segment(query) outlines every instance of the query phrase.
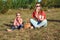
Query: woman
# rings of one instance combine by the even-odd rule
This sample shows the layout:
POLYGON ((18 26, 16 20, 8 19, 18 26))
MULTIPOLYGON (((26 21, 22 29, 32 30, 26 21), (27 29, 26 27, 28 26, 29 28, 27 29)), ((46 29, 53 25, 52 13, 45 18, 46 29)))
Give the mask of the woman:
POLYGON ((36 8, 32 15, 34 19, 35 18, 37 20, 31 19, 30 20, 31 24, 36 28, 38 27, 39 28, 43 26, 45 26, 43 27, 47 26, 46 14, 45 13, 42 9, 41 11, 41 7, 40 3, 36 3, 36 8))

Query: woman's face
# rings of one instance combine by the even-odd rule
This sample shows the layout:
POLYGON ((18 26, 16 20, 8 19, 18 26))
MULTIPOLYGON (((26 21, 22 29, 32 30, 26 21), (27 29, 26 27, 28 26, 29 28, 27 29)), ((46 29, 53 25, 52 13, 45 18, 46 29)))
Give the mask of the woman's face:
POLYGON ((39 10, 41 9, 40 4, 36 4, 36 9, 39 10))

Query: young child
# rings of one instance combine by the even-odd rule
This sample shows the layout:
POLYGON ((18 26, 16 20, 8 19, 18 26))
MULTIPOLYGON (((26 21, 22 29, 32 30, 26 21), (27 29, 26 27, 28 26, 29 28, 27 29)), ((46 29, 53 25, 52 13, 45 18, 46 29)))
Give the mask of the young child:
POLYGON ((9 31, 11 31, 17 29, 21 29, 23 27, 23 23, 22 25, 23 21, 21 17, 20 13, 18 13, 17 12, 16 17, 14 21, 13 26, 11 29, 6 29, 9 31))

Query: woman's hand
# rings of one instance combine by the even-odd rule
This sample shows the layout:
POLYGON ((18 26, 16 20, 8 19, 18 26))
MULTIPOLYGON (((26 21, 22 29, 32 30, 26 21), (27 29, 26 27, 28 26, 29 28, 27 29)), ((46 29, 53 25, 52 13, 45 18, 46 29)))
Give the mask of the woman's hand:
POLYGON ((39 16, 39 20, 42 21, 44 20, 44 16, 40 15, 39 16))

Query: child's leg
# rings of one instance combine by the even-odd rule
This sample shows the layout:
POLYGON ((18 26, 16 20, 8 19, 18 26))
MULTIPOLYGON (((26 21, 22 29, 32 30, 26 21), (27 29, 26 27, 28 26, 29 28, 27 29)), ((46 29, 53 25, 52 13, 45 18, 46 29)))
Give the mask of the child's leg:
POLYGON ((19 27, 18 25, 18 29, 23 28, 23 24, 22 23, 19 27))
POLYGON ((18 28, 14 26, 10 28, 12 29, 13 30, 17 29, 18 28))

